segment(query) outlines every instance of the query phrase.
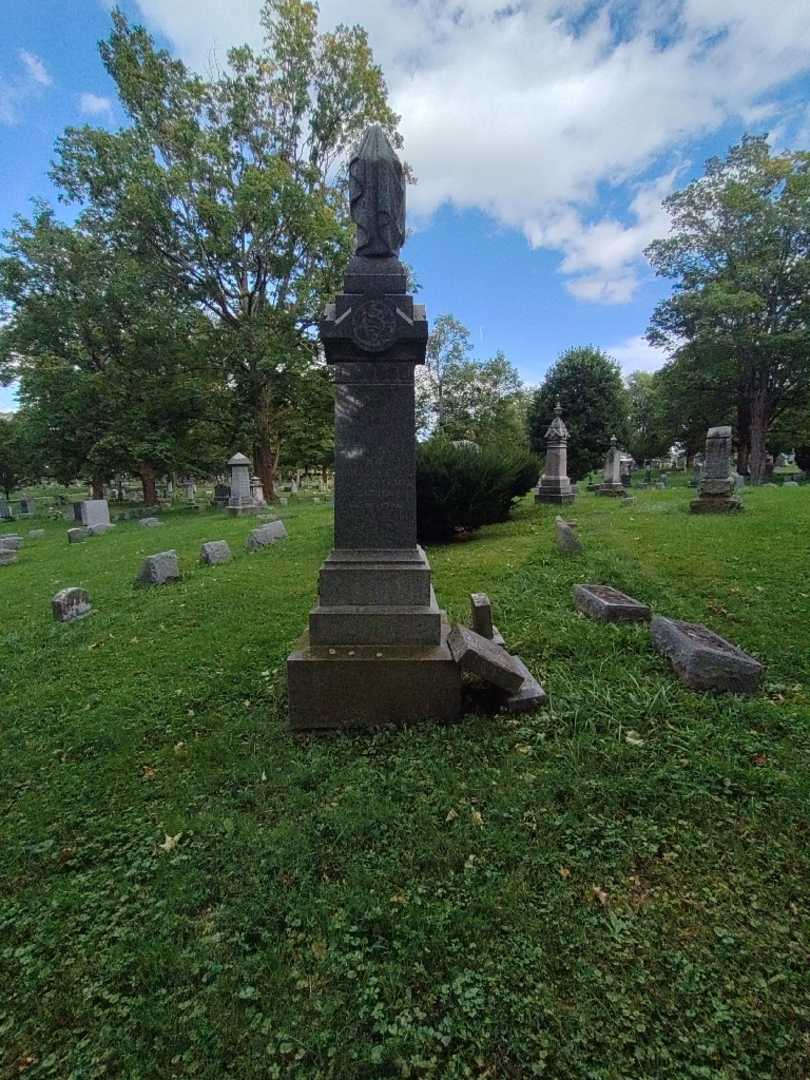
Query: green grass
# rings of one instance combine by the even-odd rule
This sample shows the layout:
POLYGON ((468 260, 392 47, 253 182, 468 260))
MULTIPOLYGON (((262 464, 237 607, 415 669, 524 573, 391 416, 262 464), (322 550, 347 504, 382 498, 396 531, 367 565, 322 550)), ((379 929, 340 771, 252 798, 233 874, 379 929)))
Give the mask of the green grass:
POLYGON ((83 545, 67 545, 64 524, 46 524, 46 539, 26 542, 17 565, 0 568, 2 766, 0 882, 0 1077, 231 1077, 648 1078, 805 1078, 810 1058, 808 759, 810 719, 810 489, 747 491, 745 514, 728 518, 689 517, 686 489, 640 492, 633 507, 583 494, 574 509, 587 554, 566 561, 552 547, 554 509, 524 504, 510 523, 484 530, 473 541, 430 551, 439 599, 455 619, 466 618, 470 591, 489 592, 501 631, 547 686, 551 706, 527 717, 469 717, 455 726, 294 738, 286 731, 284 659, 304 625, 331 533, 330 507, 291 505, 285 515, 291 540, 249 557, 242 548, 250 521, 177 514, 156 531, 128 523, 83 545), (570 590, 576 581, 610 582, 668 614, 703 621, 766 661, 766 688, 753 699, 694 694, 681 686, 650 647, 646 628, 600 626, 573 613, 570 590), (185 578, 177 586, 139 591, 130 586, 143 555, 175 547, 185 578), (67 584, 90 588, 96 612, 75 626, 52 622, 49 598, 67 584), (222 538, 238 553, 231 564, 210 568, 197 563, 201 541, 222 538))

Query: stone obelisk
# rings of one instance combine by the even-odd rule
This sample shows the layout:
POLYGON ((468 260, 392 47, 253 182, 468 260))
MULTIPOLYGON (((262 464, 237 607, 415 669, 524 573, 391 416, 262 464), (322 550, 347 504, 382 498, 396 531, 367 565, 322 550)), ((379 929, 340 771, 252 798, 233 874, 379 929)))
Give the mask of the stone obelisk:
POLYGON ((569 433, 561 417, 562 410, 559 400, 554 410, 555 415, 545 434, 546 454, 543 474, 535 491, 535 502, 542 503, 568 504, 574 501, 576 493, 567 475, 567 444, 569 433))
POLYGON ((327 362, 334 367, 336 390, 335 415, 336 431, 334 548, 321 568, 318 601, 309 614, 309 629, 287 661, 290 724, 295 729, 363 726, 457 717, 461 708, 461 676, 447 645, 448 624, 432 590, 430 565, 416 538, 414 365, 424 363, 428 332, 425 310, 407 293, 406 272, 398 256, 405 234, 405 181, 402 167, 380 126, 372 125, 365 133, 350 162, 350 209, 357 231, 355 254, 344 277, 344 288, 321 322, 320 335, 327 362))

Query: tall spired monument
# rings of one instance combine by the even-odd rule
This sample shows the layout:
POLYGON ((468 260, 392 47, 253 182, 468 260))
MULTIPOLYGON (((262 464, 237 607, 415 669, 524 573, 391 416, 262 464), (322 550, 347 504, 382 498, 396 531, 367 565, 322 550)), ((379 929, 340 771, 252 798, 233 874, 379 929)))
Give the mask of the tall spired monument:
POLYGON ((406 272, 398 257, 405 235, 405 181, 402 166, 379 125, 368 127, 350 161, 350 210, 357 229, 356 250, 344 278, 344 290, 328 308, 319 328, 327 362, 334 366, 336 385, 335 419, 336 431, 334 548, 321 568, 318 601, 309 614, 309 629, 287 661, 290 723, 295 729, 364 726, 421 719, 453 719, 461 710, 461 674, 447 646, 448 624, 433 592, 429 561, 416 539, 414 365, 424 363, 428 332, 425 310, 407 293, 406 272))

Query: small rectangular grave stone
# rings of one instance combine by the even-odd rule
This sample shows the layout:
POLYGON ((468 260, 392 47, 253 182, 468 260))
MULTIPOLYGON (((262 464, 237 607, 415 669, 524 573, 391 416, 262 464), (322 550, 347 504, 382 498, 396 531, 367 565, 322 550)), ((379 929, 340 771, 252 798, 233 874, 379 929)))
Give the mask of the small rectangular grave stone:
POLYGON ((609 586, 596 584, 592 585, 579 584, 574 586, 574 605, 577 610, 597 620, 608 622, 648 621, 651 615, 650 608, 625 594, 609 586))
POLYGON ((46 530, 42 529, 33 529, 28 532, 28 538, 33 539, 39 539, 44 538, 46 534, 46 530))
POLYGON ((72 587, 61 590, 52 599, 52 611, 56 621, 63 622, 75 621, 84 617, 92 610, 90 594, 84 588, 72 587))
POLYGON ((67 536, 69 543, 76 543, 85 542, 92 535, 90 529, 84 526, 80 526, 67 530, 67 536))
POLYGON ((568 522, 558 516, 555 520, 555 538, 558 549, 562 554, 581 554, 583 550, 583 546, 576 532, 576 524, 573 522, 568 522))
POLYGON ((524 680, 524 676, 513 657, 502 647, 461 625, 456 625, 448 636, 448 644, 454 660, 460 667, 477 675, 485 681, 495 686, 513 693, 520 689, 524 680))
POLYGON ((226 562, 232 558, 232 554, 228 544, 225 540, 207 542, 202 545, 201 552, 201 561, 209 565, 214 565, 226 562))
POLYGON ((492 621, 492 610, 491 603, 486 593, 474 593, 470 595, 471 605, 471 613, 472 629, 477 633, 501 646, 505 645, 504 639, 492 621))
POLYGON ((139 523, 140 527, 147 528, 151 528, 160 526, 163 524, 158 517, 148 516, 140 518, 139 523))
POLYGON ((0 548, 4 548, 17 551, 22 547, 23 540, 22 536, 18 534, 7 534, 0 536, 0 548))
POLYGON ((246 546, 249 551, 256 551, 279 540, 288 539, 287 531, 282 521, 272 521, 264 525, 252 530, 249 535, 246 542, 246 546))
POLYGON ((173 583, 181 578, 176 550, 170 550, 150 556, 145 559, 135 580, 135 584, 139 586, 149 586, 173 583))
POLYGON ((17 560, 17 552, 13 549, 0 547, 0 566, 14 564, 17 560))
POLYGON ((753 694, 759 686, 765 669, 761 663, 703 625, 691 623, 656 615, 651 622, 651 635, 655 649, 668 658, 681 681, 692 689, 725 691, 742 694, 753 694))

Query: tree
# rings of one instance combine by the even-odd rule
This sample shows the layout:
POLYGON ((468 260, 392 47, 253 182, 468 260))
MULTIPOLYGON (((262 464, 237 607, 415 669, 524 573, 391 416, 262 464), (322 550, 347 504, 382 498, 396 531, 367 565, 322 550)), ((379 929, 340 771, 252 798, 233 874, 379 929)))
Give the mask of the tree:
POLYGON ((629 439, 627 445, 628 452, 639 462, 664 455, 674 441, 665 424, 660 378, 649 372, 638 371, 631 374, 626 380, 628 408, 629 439))
POLYGON ((375 65, 364 29, 339 26, 333 33, 317 33, 317 5, 306 0, 266 0, 261 14, 266 44, 258 55, 246 46, 230 51, 226 73, 204 81, 156 45, 142 27, 131 27, 120 10, 113 13, 113 30, 100 49, 131 126, 114 134, 93 128, 70 129, 60 141, 53 176, 68 198, 84 200, 125 247, 154 263, 170 287, 184 290, 207 312, 224 340, 219 351, 228 363, 226 383, 248 411, 255 465, 268 497, 272 497, 280 418, 288 403, 277 400, 277 385, 294 367, 305 375, 312 370, 315 348, 312 331, 326 300, 337 291, 350 251, 351 232, 341 160, 369 121, 380 121, 396 145, 401 145, 381 70, 375 65))
POLYGON ((18 219, 15 228, 6 233, 0 265, 0 301, 5 322, 0 339, 0 368, 20 379, 20 396, 29 417, 40 457, 58 479, 68 483, 80 475, 90 476, 95 496, 103 495, 103 483, 120 470, 140 473, 146 502, 156 501, 155 477, 167 471, 200 463, 206 444, 200 427, 213 403, 214 372, 208 358, 209 321, 179 293, 168 290, 150 266, 109 241, 100 219, 84 214, 74 227, 57 223, 51 210, 40 205, 33 221, 18 219))
POLYGON ((9 414, 0 414, 0 486, 8 500, 14 491, 26 482, 37 479, 31 444, 31 434, 27 419, 23 411, 9 414))
POLYGON ((524 442, 522 383, 519 374, 500 350, 493 358, 484 361, 473 358, 469 329, 451 315, 441 315, 436 320, 429 337, 424 368, 417 369, 416 411, 418 431, 424 436, 433 433, 451 440, 469 439, 485 444, 524 442))
POLYGON ((749 465, 753 484, 763 481, 768 429, 787 406, 810 400, 810 153, 795 151, 772 155, 766 136, 747 136, 723 158, 711 158, 704 176, 664 200, 672 222, 670 237, 652 242, 646 253, 657 273, 675 280, 673 296, 656 306, 647 335, 651 343, 688 351, 689 362, 726 375, 726 411, 736 408, 740 466, 749 465))
POLYGON ((574 480, 581 479, 594 469, 601 466, 614 433, 622 446, 628 441, 627 398, 618 364, 599 348, 585 346, 571 348, 562 353, 534 394, 528 410, 527 421, 530 446, 539 455, 545 454, 545 433, 554 415, 554 408, 558 399, 562 407, 562 415, 569 432, 567 463, 569 476, 574 480))

